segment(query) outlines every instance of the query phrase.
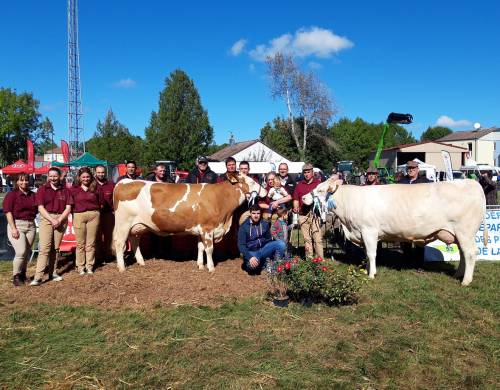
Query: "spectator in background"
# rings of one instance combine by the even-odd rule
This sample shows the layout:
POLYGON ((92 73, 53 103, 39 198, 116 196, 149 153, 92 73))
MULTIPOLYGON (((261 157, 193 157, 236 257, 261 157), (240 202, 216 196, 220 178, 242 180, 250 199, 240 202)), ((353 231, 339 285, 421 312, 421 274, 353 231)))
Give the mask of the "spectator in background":
POLYGON ((35 185, 35 174, 33 174, 29 176, 29 184, 32 189, 35 185))
POLYGON ((425 176, 421 175, 419 175, 419 167, 417 162, 415 161, 408 161, 406 165, 406 169, 407 173, 406 177, 404 181, 404 184, 412 184, 429 183, 430 181, 425 176))
POLYGON ((100 187, 93 178, 91 170, 87 167, 83 167, 78 170, 75 185, 70 188, 74 201, 73 216, 73 225, 77 242, 76 251, 76 264, 79 275, 89 274, 93 274, 95 259, 95 243, 100 221, 100 213, 103 209, 105 204, 104 196, 101 185, 100 187))
MULTIPOLYGON (((294 191, 295 187, 295 184, 292 178, 288 175, 289 169, 287 164, 285 163, 280 163, 278 171, 279 177, 281 181, 281 185, 285 188, 290 195, 293 196, 294 191)), ((289 201, 286 206, 290 209, 293 207, 292 202, 293 201, 289 201)))
POLYGON ((397 172, 396 172, 394 177, 396 185, 397 184, 403 184, 405 179, 405 175, 403 171, 399 171, 397 172))
POLYGON ((213 183, 211 184, 217 183, 218 179, 218 175, 212 171, 208 164, 208 158, 205 156, 200 156, 197 160, 197 165, 188 175, 186 179, 186 183, 194 184, 201 183, 213 183))
POLYGON ((28 173, 22 172, 17 175, 14 184, 14 190, 8 193, 5 197, 2 206, 8 222, 7 231, 8 238, 15 251, 15 256, 13 260, 13 282, 14 286, 20 286, 30 282, 26 274, 29 253, 35 239, 36 231, 36 226, 34 221, 38 212, 35 203, 35 193, 30 190, 29 177, 28 173))
POLYGON ((366 183, 364 184, 362 184, 362 186, 377 185, 382 185, 381 183, 377 181, 377 179, 378 173, 376 168, 375 167, 371 167, 366 170, 367 176, 366 183))
POLYGON ((492 175, 491 171, 483 171, 479 180, 479 182, 482 187, 485 194, 486 200, 486 205, 498 205, 497 190, 496 186, 492 179, 492 175))
POLYGON ((7 193, 8 193, 12 190, 13 182, 11 175, 9 175, 11 174, 7 175, 6 179, 6 183, 7 193))
POLYGON ((156 163, 155 171, 147 175, 146 180, 149 181, 157 182, 162 183, 174 183, 174 180, 166 175, 166 166, 162 163, 158 163, 157 165, 156 163))
POLYGON ((67 227, 68 222, 67 218, 74 204, 73 197, 69 189, 64 187, 60 183, 60 170, 55 167, 51 167, 48 173, 48 182, 39 188, 36 194, 35 203, 38 207, 38 211, 41 215, 39 223, 39 252, 34 280, 30 284, 33 286, 39 286, 42 282, 43 275, 48 264, 49 280, 62 282, 63 278, 55 273, 60 244, 67 227))
POLYGON ((60 169, 60 183, 63 187, 67 187, 66 177, 67 175, 67 171, 65 169, 61 168, 60 169))
POLYGON ((131 159, 132 160, 127 160, 126 165, 126 173, 117 179, 117 183, 122 180, 124 179, 139 180, 143 180, 142 176, 136 173, 136 170, 137 166, 135 161, 131 159))
POLYGON ((225 159, 226 169, 226 173, 220 175, 219 178, 218 182, 222 182, 228 180, 227 173, 236 173, 236 161, 233 157, 229 157, 225 159))
POLYGON ((97 165, 95 170, 96 182, 97 184, 102 190, 104 198, 104 206, 100 214, 99 228, 97 233, 96 244, 96 259, 102 261, 103 264, 113 261, 112 246, 112 236, 115 224, 113 200, 113 191, 116 184, 106 179, 106 168, 102 165, 97 165), (103 237, 104 239, 104 250, 103 247, 103 237))

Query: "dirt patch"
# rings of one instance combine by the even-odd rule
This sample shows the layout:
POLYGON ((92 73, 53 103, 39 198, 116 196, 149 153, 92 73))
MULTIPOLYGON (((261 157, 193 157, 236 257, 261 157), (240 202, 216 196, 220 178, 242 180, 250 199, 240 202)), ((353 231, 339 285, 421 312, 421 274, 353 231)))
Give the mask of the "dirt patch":
MULTIPOLYGON (((127 266, 126 272, 120 273, 117 268, 116 263, 108 264, 96 269, 93 275, 77 275, 73 261, 61 261, 59 270, 64 279, 60 282, 44 282, 41 286, 35 287, 27 285, 15 288, 11 283, 12 275, 11 271, 2 275, 0 281, 0 293, 4 303, 27 304, 34 301, 51 303, 57 305, 65 304, 76 305, 87 305, 104 308, 149 308, 160 305, 174 307, 178 304, 187 304, 216 306, 229 299, 264 295, 268 289, 264 275, 250 276, 241 269, 242 260, 238 259, 224 261, 217 264, 215 273, 211 274, 206 270, 199 270, 195 261, 176 261, 151 259, 146 261, 145 267, 135 264, 127 266)), ((28 268, 28 276, 34 276, 34 264, 28 268)))

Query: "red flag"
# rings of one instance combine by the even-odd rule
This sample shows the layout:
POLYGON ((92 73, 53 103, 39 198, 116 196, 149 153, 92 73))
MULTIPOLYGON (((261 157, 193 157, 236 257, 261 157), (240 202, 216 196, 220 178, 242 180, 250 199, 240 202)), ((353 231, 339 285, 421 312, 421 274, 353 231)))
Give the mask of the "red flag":
POLYGON ((63 161, 64 163, 68 163, 70 161, 69 158, 69 148, 67 143, 63 140, 61 140, 61 146, 63 157, 63 161))
POLYGON ((27 140, 27 146, 28 158, 28 162, 27 173, 33 173, 34 171, 34 151, 32 142, 29 140, 27 140))

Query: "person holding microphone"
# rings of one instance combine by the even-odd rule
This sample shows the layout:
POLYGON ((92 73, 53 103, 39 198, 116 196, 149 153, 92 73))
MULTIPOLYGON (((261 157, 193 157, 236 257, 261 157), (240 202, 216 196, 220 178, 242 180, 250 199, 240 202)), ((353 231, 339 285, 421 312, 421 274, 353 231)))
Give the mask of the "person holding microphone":
POLYGON ((26 271, 29 253, 34 241, 36 233, 36 226, 34 221, 37 213, 37 208, 35 204, 35 193, 30 190, 30 179, 28 173, 22 172, 16 176, 14 183, 14 190, 8 193, 5 197, 2 205, 8 221, 7 231, 9 240, 15 251, 15 256, 13 260, 13 282, 14 286, 20 286, 30 282, 26 275, 26 271))
POLYGON ((63 281, 62 277, 55 273, 57 266, 57 258, 60 244, 67 227, 67 217, 71 211, 71 207, 74 203, 73 198, 69 189, 61 185, 60 180, 60 172, 58 168, 52 166, 48 173, 48 183, 40 187, 36 193, 35 202, 41 215, 39 225, 39 246, 40 246, 35 276, 34 280, 30 284, 33 286, 39 286, 42 282, 43 275, 48 264, 49 280, 56 281, 63 281))
POLYGON ((70 190, 74 200, 73 217, 73 225, 77 242, 76 251, 76 264, 79 275, 92 274, 95 261, 95 243, 100 220, 100 213, 103 208, 105 203, 103 190, 96 182, 93 177, 91 170, 87 167, 83 167, 78 170, 76 182, 70 190))

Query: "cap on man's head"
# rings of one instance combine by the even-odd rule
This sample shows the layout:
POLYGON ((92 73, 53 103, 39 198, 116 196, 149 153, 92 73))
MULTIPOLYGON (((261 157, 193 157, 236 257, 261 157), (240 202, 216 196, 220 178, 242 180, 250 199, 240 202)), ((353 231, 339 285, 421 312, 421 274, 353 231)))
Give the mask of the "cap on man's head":
POLYGON ((408 161, 406 165, 406 168, 418 168, 418 163, 414 161, 408 161))
POLYGON ((311 170, 313 169, 313 165, 308 163, 307 163, 303 165, 302 170, 302 171, 311 170))
POLYGON ((208 160, 207 156, 202 155, 202 156, 199 157, 197 161, 200 162, 207 162, 208 164, 208 160))
POLYGON ((376 168, 374 167, 369 167, 366 172, 367 174, 370 173, 378 173, 376 168))

